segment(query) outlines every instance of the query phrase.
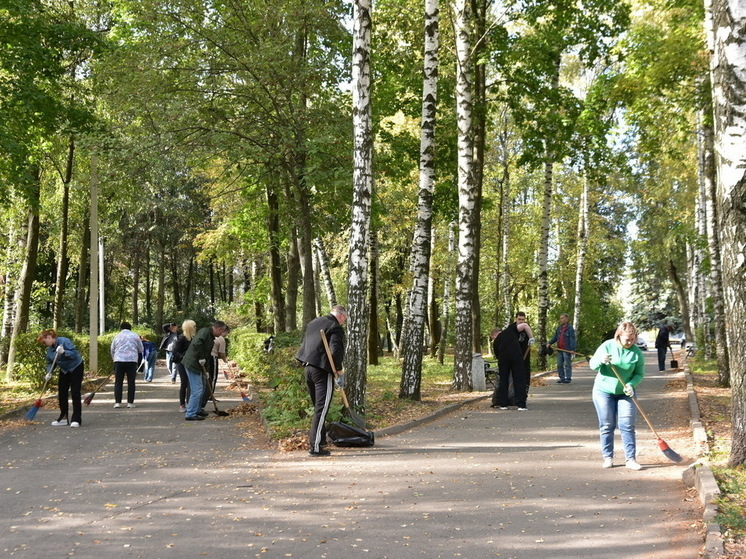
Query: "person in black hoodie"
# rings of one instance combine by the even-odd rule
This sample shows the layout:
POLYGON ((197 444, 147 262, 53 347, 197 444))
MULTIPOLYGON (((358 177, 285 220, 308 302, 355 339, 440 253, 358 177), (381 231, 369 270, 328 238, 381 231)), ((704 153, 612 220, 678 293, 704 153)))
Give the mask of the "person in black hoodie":
POLYGON ((308 323, 303 342, 295 358, 305 366, 305 377, 310 397, 314 407, 314 414, 309 434, 309 455, 314 456, 327 456, 331 453, 323 447, 326 441, 325 420, 333 394, 334 370, 341 375, 345 349, 345 336, 342 328, 347 318, 347 312, 344 306, 335 305, 329 315, 316 318, 308 323), (330 364, 321 336, 321 329, 325 332, 334 362, 330 364))
POLYGON ((175 383, 176 377, 178 372, 173 361, 173 353, 175 344, 178 337, 178 324, 170 322, 163 325, 163 336, 158 349, 160 350, 164 350, 166 355, 166 366, 172 383, 175 383))

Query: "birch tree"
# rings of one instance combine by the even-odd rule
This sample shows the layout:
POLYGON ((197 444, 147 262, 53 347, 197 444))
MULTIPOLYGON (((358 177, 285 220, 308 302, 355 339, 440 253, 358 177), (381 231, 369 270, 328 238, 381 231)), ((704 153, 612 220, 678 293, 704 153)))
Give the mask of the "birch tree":
POLYGON ((418 210, 412 253, 413 285, 409 300, 409 327, 406 333, 408 340, 404 345, 407 349, 404 357, 399 397, 419 401, 422 369, 424 327, 427 319, 432 227, 432 208, 435 173, 435 133, 437 98, 437 80, 439 37, 439 19, 438 0, 425 0, 424 53, 424 77, 423 82, 420 145, 418 210))
POLYGON ((588 228, 589 224, 588 217, 589 208, 588 193, 588 180, 586 175, 583 180, 583 187, 582 191, 579 211, 577 237, 578 241, 576 265, 575 294, 573 313, 573 327, 577 335, 579 331, 581 310, 581 296, 588 241, 588 228))
POLYGON ((472 16, 469 2, 465 0, 455 0, 453 5, 457 60, 456 113, 458 135, 457 139, 459 218, 458 255, 455 297, 456 311, 455 322, 454 389, 459 390, 472 390, 471 370, 473 337, 472 318, 473 290, 478 288, 474 283, 475 257, 475 247, 476 197, 473 173, 472 85, 472 16))
POLYGON ((726 321, 732 389, 732 423, 733 433, 730 460, 731 467, 746 464, 746 331, 743 327, 746 316, 746 283, 742 280, 746 274, 746 243, 744 239, 746 220, 743 209, 746 198, 746 6, 740 0, 712 0, 714 40, 711 64, 717 181, 716 205, 719 219, 725 307, 725 316, 716 318, 726 321))
POLYGON ((373 184, 372 169, 373 144, 371 98, 370 52, 371 30, 371 6, 369 0, 355 0, 353 14, 352 92, 354 145, 353 158, 353 192, 351 229, 349 249, 348 302, 349 317, 347 322, 348 338, 345 366, 347 373, 347 394, 352 406, 364 414, 365 408, 365 388, 367 377, 368 312, 367 307, 368 265, 368 248, 373 184))

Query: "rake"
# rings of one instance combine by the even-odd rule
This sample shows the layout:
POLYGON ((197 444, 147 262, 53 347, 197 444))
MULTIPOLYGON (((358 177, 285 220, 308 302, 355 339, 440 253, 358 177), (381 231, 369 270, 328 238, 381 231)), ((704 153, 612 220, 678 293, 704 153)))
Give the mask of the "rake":
POLYGON ((35 401, 31 408, 27 412, 25 418, 30 421, 34 419, 37 414, 39 409, 43 406, 43 402, 42 398, 44 394, 51 379, 51 373, 54 369, 58 355, 55 351, 55 355, 53 361, 49 370, 50 374, 50 378, 45 380, 43 387, 39 396, 35 401))
POLYGON ((105 380, 96 387, 94 391, 89 394, 83 401, 86 406, 90 405, 90 404, 94 397, 97 392, 106 384, 107 384, 111 377, 114 373, 112 372, 105 380))
MULTIPOLYGON (((347 399, 344 389, 340 386, 340 390, 345 409, 352 420, 356 425, 362 429, 366 429, 365 425, 365 421, 362 417, 352 410, 347 399)), ((335 378, 339 376, 337 372, 331 350, 327 340, 325 331, 322 329, 320 332, 321 338, 325 347, 326 353, 335 378)))
MULTIPOLYGON (((631 399, 653 433, 657 440, 657 443, 660 449, 667 458, 673 462, 678 463, 682 461, 682 457, 675 451, 669 447, 665 440, 660 437, 645 413, 644 412, 637 401, 634 395, 631 399)), ((614 366, 609 364, 612 370, 620 383, 624 386, 624 382, 614 366)))

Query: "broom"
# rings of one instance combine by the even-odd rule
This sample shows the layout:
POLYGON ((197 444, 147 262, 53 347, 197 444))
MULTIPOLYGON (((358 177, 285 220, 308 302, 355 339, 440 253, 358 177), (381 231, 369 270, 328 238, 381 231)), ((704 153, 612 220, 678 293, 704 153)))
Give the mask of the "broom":
POLYGON ((97 392, 109 381, 111 377, 114 373, 112 372, 100 385, 96 387, 96 389, 87 396, 86 397, 83 402, 86 406, 90 405, 90 404, 94 397, 97 392))
POLYGON ((30 421, 34 419, 38 412, 39 408, 43 406, 43 402, 42 398, 44 394, 51 379, 51 373, 54 369, 58 355, 55 351, 55 354, 52 364, 49 371, 50 373, 50 378, 45 380, 43 387, 39 396, 35 401, 33 405, 27 412, 25 418, 30 421))
MULTIPOLYGON (((340 385, 340 390, 345 408, 350 417, 355 424, 362 429, 365 430, 365 420, 350 408, 344 389, 340 385)), ((325 331, 322 329, 320 333, 327 355, 331 368, 336 379, 339 376, 337 372, 331 350, 327 340, 325 331)))
MULTIPOLYGON (((678 463, 682 461, 682 457, 677 452, 670 448, 666 441, 661 438, 642 409, 634 396, 631 399, 653 433, 657 440, 658 446, 666 457, 673 462, 678 463)), ((621 377, 613 365, 609 364, 609 365, 620 383, 624 386, 625 384, 621 377)))

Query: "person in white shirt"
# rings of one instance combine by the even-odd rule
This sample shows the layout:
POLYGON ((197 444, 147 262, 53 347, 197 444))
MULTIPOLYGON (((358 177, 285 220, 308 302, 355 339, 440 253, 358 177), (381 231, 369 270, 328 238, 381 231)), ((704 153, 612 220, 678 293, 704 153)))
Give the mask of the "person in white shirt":
POLYGON ((122 401, 124 377, 127 377, 128 390, 127 395, 127 408, 134 408, 135 390, 135 381, 138 365, 142 358, 143 350, 143 345, 139 335, 131 331, 131 325, 127 322, 122 322, 120 326, 121 330, 115 337, 111 345, 111 353, 115 369, 115 387, 114 391, 115 401, 114 408, 120 408, 122 401))

